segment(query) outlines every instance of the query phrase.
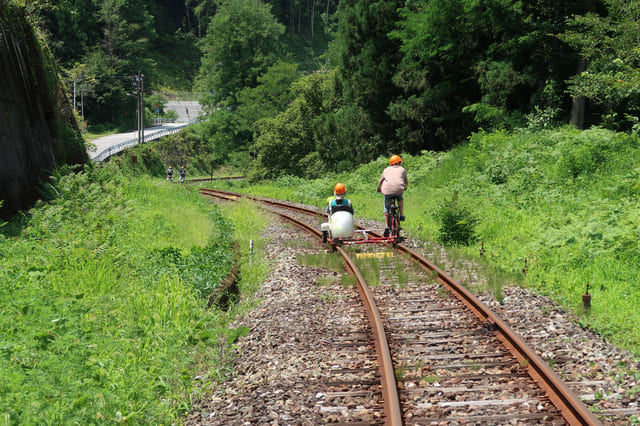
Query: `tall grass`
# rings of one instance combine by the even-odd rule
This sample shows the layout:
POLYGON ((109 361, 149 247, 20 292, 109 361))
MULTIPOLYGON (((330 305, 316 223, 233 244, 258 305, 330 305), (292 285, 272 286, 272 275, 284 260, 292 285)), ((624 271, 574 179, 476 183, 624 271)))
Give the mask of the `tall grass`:
MULTIPOLYGON (((444 153, 423 152, 420 156, 403 155, 410 182, 405 198, 406 231, 427 241, 438 241, 440 225, 434 214, 437 206, 457 193, 461 204, 471 208, 478 221, 475 227, 477 242, 454 249, 457 254, 482 264, 491 281, 500 280, 491 291, 500 299, 499 284, 516 283, 552 297, 578 316, 580 322, 616 343, 640 356, 640 284, 640 251, 637 246, 640 235, 640 141, 637 136, 598 129, 579 131, 572 128, 562 128, 549 131, 479 133, 471 136, 468 143, 444 153), (592 300, 591 311, 584 312, 580 302, 588 284, 592 300), (480 244, 484 244, 485 254, 480 258, 480 244), (526 276, 522 272, 526 261, 526 276)), ((375 191, 375 184, 387 160, 381 158, 352 172, 311 181, 288 177, 250 187, 244 184, 243 191, 322 206, 336 181, 341 181, 346 185, 357 216, 381 220, 382 198, 375 191)))
POLYGON ((0 377, 0 415, 4 424, 53 424, 140 423, 173 424, 188 407, 194 391, 193 378, 203 359, 215 360, 228 349, 218 343, 218 337, 227 335, 225 314, 206 309, 207 300, 202 291, 202 274, 184 265, 205 263, 210 282, 225 275, 230 268, 229 245, 234 229, 217 208, 186 187, 144 177, 129 179, 110 166, 100 170, 59 177, 57 184, 49 189, 56 196, 50 203, 37 206, 24 219, 21 227, 6 226, 0 240, 0 377))
POLYGON ((252 294, 264 280, 271 267, 262 257, 262 252, 267 241, 264 235, 270 219, 254 207, 249 201, 240 200, 233 203, 222 203, 220 208, 226 219, 232 223, 234 230, 234 240, 240 249, 241 259, 240 263, 241 293, 246 294, 252 294))

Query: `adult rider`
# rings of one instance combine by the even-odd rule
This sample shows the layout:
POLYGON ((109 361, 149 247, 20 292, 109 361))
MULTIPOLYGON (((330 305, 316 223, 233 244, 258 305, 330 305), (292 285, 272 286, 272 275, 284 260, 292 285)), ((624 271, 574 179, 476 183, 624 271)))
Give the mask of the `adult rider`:
POLYGON ((390 229, 390 216, 389 211, 392 199, 396 199, 399 207, 400 221, 404 221, 405 217, 403 213, 403 192, 407 189, 408 181, 406 170, 402 166, 402 158, 397 155, 392 155, 389 160, 389 166, 384 169, 378 182, 377 191, 384 195, 384 207, 383 211, 385 223, 384 237, 388 236, 390 229))

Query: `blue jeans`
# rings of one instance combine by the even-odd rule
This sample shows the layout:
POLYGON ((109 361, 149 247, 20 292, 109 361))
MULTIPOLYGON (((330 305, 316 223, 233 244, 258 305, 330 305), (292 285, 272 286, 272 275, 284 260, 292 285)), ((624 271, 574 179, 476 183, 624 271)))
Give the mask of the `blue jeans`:
POLYGON ((384 206, 383 213, 389 213, 392 200, 394 199, 398 201, 404 200, 403 199, 403 194, 387 194, 389 195, 385 195, 384 206))

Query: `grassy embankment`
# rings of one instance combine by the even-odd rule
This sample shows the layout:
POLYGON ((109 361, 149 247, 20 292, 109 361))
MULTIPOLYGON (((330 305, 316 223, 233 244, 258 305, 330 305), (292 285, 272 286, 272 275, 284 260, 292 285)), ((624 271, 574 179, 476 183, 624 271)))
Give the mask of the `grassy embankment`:
MULTIPOLYGON (((226 325, 234 313, 207 308, 209 288, 221 281, 230 270, 230 239, 235 239, 243 256, 248 256, 248 239, 254 239, 260 248, 260 235, 267 221, 261 216, 247 213, 239 214, 239 206, 224 206, 225 211, 207 202, 192 188, 142 176, 131 179, 109 167, 92 172, 61 177, 54 190, 55 200, 34 208, 21 226, 4 224, 0 237, 0 327, 2 338, 0 345, 0 416, 3 424, 94 424, 98 423, 153 424, 173 424, 186 409, 195 396, 194 377, 201 374, 213 381, 225 374, 224 355, 229 349, 223 341, 232 341, 244 330, 227 330, 226 325)), ((257 259, 241 270, 241 290, 251 291, 266 273, 266 266, 257 259)))
MULTIPOLYGON (((472 135, 469 143, 446 153, 404 157, 411 185, 405 195, 407 221, 404 226, 408 232, 427 241, 438 241, 440 224, 434 217, 434 212, 457 191, 461 205, 472 208, 478 223, 475 228, 477 239, 472 245, 449 248, 449 255, 479 262, 488 281, 487 288, 501 300, 500 287, 506 283, 517 283, 551 297, 576 314, 580 322, 601 334, 617 345, 640 355, 640 270, 638 240, 640 233, 640 141, 638 137, 597 129, 580 132, 572 129, 557 129, 552 131, 478 134, 472 135), (581 294, 585 293, 587 284, 592 298, 592 310, 587 313, 582 310, 581 294), (479 253, 481 242, 487 252, 482 258, 479 253), (527 274, 522 275, 526 262, 527 274)), ((253 186, 243 182, 217 182, 216 186, 257 194, 322 206, 337 180, 345 183, 358 216, 381 219, 381 198, 375 191, 375 184, 388 159, 381 158, 350 173, 309 181, 290 177, 253 186)))

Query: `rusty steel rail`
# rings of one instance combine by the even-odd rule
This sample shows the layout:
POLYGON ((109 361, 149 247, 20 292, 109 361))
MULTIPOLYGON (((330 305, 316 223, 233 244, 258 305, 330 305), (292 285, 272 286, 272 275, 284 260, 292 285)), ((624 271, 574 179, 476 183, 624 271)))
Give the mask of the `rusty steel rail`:
POLYGON ((534 380, 547 394, 549 398, 560 411, 567 422, 572 425, 598 425, 602 424, 599 420, 548 365, 544 361, 522 338, 502 320, 493 314, 489 308, 464 287, 428 260, 406 246, 399 244, 397 248, 414 259, 425 269, 436 273, 440 282, 446 287, 474 313, 477 317, 486 322, 513 355, 517 358, 521 365, 526 366, 528 372, 534 380))
MULTIPOLYGON (((198 178, 194 178, 186 179, 186 182, 191 183, 210 182, 210 181, 231 180, 242 180, 245 178, 241 176, 229 176, 227 177, 220 177, 198 178)), ((205 188, 199 188, 202 190, 205 188)))
MULTIPOLYGON (((341 247, 337 247, 337 251, 341 254, 345 262, 356 278, 358 292, 362 301, 371 326, 381 379, 381 383, 384 411, 386 416, 385 423, 390 426, 403 426, 402 412, 393 363, 381 316, 373 296, 368 287, 364 278, 351 258, 341 247)), ((320 231, 304 222, 270 208, 264 208, 269 211, 294 224, 320 239, 322 235, 320 231)), ((222 191, 218 194, 213 190, 200 190, 204 194, 219 197, 226 200, 236 199, 238 194, 222 191)), ((318 212, 302 208, 307 213, 319 214, 318 212)), ((293 206, 277 203, 272 203, 284 207, 290 208, 293 206)))
MULTIPOLYGON (((532 379, 546 392, 553 405, 559 409, 567 423, 571 425, 601 425, 602 423, 544 361, 518 334, 499 318, 483 303, 464 287, 431 262, 408 247, 402 244, 398 244, 394 247, 408 255, 421 265, 425 270, 436 273, 438 280, 471 310, 480 320, 485 322, 509 350, 527 370, 532 379)), ((292 205, 280 201, 268 200, 261 197, 247 196, 254 200, 315 215, 322 215, 320 211, 292 205)), ((301 222, 303 227, 316 235, 320 235, 319 231, 301 222)), ((240 194, 224 191, 219 191, 228 196, 243 196, 240 194)), ((215 190, 206 190, 206 195, 214 195, 215 190)), ((275 213, 285 217, 286 215, 269 209, 275 213)), ((348 266, 355 272, 355 267, 348 266)), ((395 375, 392 382, 395 383, 395 375)), ((290 220, 300 222, 291 218, 290 220)), ((372 232, 375 236, 379 234, 372 232)), ((343 252, 339 246, 339 251, 343 252)))
MULTIPOLYGON (((337 251, 340 253, 357 280, 357 287, 371 326, 381 378, 382 391, 384 411, 386 416, 385 424, 391 426, 403 426, 403 419, 402 412, 395 375, 395 371, 381 316, 372 294, 369 289, 364 278, 353 261, 342 248, 337 247, 337 251)), ((321 232, 305 223, 278 211, 267 209, 303 229, 321 239, 321 232)))
POLYGON ((234 197, 236 198, 241 197, 260 202, 265 204, 272 205, 312 215, 322 215, 326 216, 326 214, 316 209, 312 209, 305 207, 293 205, 282 201, 270 199, 262 197, 243 194, 236 193, 228 191, 207 189, 208 188, 200 188, 200 192, 205 195, 217 196, 222 195, 229 197, 234 197))

